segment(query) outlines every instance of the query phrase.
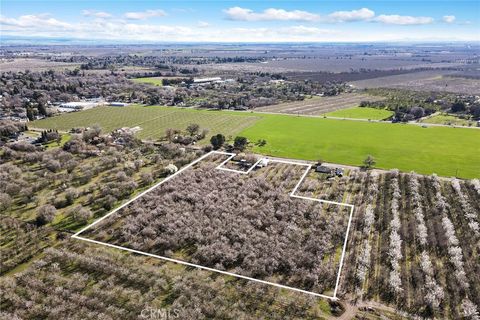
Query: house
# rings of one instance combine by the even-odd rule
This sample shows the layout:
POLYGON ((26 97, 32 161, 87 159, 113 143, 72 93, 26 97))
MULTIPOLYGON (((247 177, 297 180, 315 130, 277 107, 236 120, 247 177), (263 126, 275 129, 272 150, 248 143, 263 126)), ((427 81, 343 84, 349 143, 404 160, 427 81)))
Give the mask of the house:
POLYGON ((262 168, 267 166, 269 162, 270 161, 266 158, 262 158, 264 159, 261 159, 259 163, 258 162, 257 167, 262 168))
POLYGON ((322 165, 318 165, 317 167, 316 165, 315 172, 321 173, 330 174, 331 174, 333 170, 331 170, 333 169, 322 165))

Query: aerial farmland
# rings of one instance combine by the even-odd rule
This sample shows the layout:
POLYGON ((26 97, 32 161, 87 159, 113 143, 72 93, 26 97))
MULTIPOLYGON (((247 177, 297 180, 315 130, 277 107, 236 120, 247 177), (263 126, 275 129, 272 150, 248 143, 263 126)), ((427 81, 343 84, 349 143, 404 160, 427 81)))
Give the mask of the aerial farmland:
POLYGON ((0 27, 0 320, 39 319, 147 319, 154 320, 242 319, 401 320, 480 320, 480 53, 478 4, 468 0, 442 3, 384 1, 340 2, 282 1, 255 2, 189 1, 84 2, 3 0, 0 27))

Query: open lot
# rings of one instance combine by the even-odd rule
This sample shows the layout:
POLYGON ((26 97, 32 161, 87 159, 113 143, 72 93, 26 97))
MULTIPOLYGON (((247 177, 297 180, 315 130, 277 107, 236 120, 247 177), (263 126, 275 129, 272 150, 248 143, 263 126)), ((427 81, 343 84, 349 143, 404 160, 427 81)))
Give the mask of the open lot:
POLYGON ((380 109, 364 107, 353 107, 351 108, 338 110, 324 114, 326 116, 333 117, 337 117, 357 119, 383 120, 389 118, 393 115, 392 111, 380 109))
POLYGON ((52 61, 44 59, 30 58, 16 58, 14 59, 4 60, 0 60, 0 70, 3 72, 9 72, 7 71, 15 72, 27 70, 34 71, 61 70, 78 68, 81 65, 77 63, 69 63, 52 61))
POLYGON ((367 88, 396 88, 413 90, 418 91, 433 91, 472 94, 480 94, 480 80, 476 79, 448 76, 454 73, 453 71, 446 71, 434 70, 432 71, 428 71, 414 72, 405 74, 388 76, 356 81, 352 81, 351 84, 358 88, 364 89, 367 88))
MULTIPOLYGON (((161 183, 74 236, 84 240, 91 240, 162 258, 174 259, 178 262, 210 270, 213 269, 265 281, 315 293, 335 297, 348 231, 347 226, 351 218, 352 207, 329 201, 321 202, 308 198, 301 198, 293 195, 309 167, 289 162, 270 162, 267 167, 257 168, 245 175, 215 168, 229 159, 226 154, 210 153, 168 180, 161 183)), ((344 195, 339 193, 336 197, 342 199, 344 195)))
POLYGON ((67 130, 73 127, 99 125, 107 131, 126 126, 130 127, 139 126, 143 129, 137 133, 138 137, 158 139, 163 137, 166 128, 176 128, 183 129, 190 123, 194 122, 205 128, 210 129, 210 134, 223 133, 227 136, 244 135, 252 142, 266 138, 267 144, 262 147, 254 146, 253 151, 264 154, 288 158, 315 160, 321 158, 329 162, 360 166, 368 154, 376 157, 377 167, 386 169, 397 168, 403 171, 413 171, 426 174, 436 173, 445 176, 457 176, 465 178, 480 178, 480 155, 478 151, 478 141, 480 141, 480 130, 439 127, 424 128, 414 125, 366 122, 268 114, 197 110, 162 107, 147 107, 133 106, 124 108, 106 107, 77 112, 32 122, 30 126, 41 128, 67 130))
POLYGON ((257 108, 254 111, 263 112, 310 115, 319 115, 334 111, 358 106, 363 101, 379 101, 383 99, 382 97, 353 93, 347 93, 336 96, 326 97, 316 97, 308 98, 303 101, 298 101, 257 108))
POLYGON ((439 124, 449 125, 466 126, 474 126, 476 125, 476 121, 472 120, 463 119, 454 115, 444 114, 436 114, 434 115, 421 120, 420 122, 424 123, 439 124))
POLYGON ((420 59, 413 59, 409 57, 400 58, 398 57, 378 55, 368 56, 359 55, 351 57, 350 56, 338 57, 310 57, 306 59, 300 58, 293 58, 277 59, 260 62, 249 63, 223 64, 200 66, 200 68, 206 68, 218 70, 227 70, 256 72, 260 71, 265 72, 281 72, 304 71, 313 72, 317 71, 330 72, 347 72, 353 70, 368 69, 382 70, 428 68, 444 68, 461 66, 465 63, 451 62, 427 62, 420 59))
POLYGON ((163 84, 163 78, 161 77, 144 77, 142 78, 138 78, 132 79, 133 82, 140 83, 152 84, 153 85, 162 86, 163 84))

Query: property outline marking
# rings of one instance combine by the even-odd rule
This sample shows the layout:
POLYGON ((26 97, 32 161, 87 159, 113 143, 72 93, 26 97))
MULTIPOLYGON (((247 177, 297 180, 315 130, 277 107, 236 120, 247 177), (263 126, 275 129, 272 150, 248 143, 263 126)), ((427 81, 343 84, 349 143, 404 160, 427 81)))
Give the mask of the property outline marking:
POLYGON ((332 201, 296 195, 295 193, 313 166, 306 163, 276 159, 261 158, 246 171, 235 170, 222 167, 237 154, 218 151, 211 151, 195 160, 175 173, 160 181, 148 189, 142 192, 113 210, 109 213, 83 228, 72 236, 73 238, 122 250, 163 260, 201 269, 219 273, 256 282, 320 297, 335 301, 338 300, 337 294, 347 246, 349 233, 354 210, 354 205, 332 201), (290 197, 347 207, 351 208, 339 266, 333 296, 324 295, 318 293, 267 281, 212 268, 207 267, 171 258, 140 251, 87 238, 80 236, 80 234, 102 221, 139 198, 193 166, 204 159, 213 154, 229 155, 229 157, 214 169, 243 174, 249 174, 263 159, 273 162, 305 166, 306 169, 299 181, 289 195, 290 197))

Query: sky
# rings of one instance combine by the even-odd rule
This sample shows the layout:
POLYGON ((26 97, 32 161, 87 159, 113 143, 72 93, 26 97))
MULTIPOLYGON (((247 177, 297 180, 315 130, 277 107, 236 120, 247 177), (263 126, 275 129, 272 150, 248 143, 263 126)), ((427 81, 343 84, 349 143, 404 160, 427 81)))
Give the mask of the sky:
POLYGON ((377 0, 371 1, 324 1, 320 0, 298 1, 181 1, 154 1, 100 0, 96 1, 68 0, 44 1, 2 0, 0 4, 0 36, 63 38, 94 41, 122 41, 134 43, 166 42, 339 42, 432 41, 480 41, 480 1, 440 0, 418 1, 377 0))

